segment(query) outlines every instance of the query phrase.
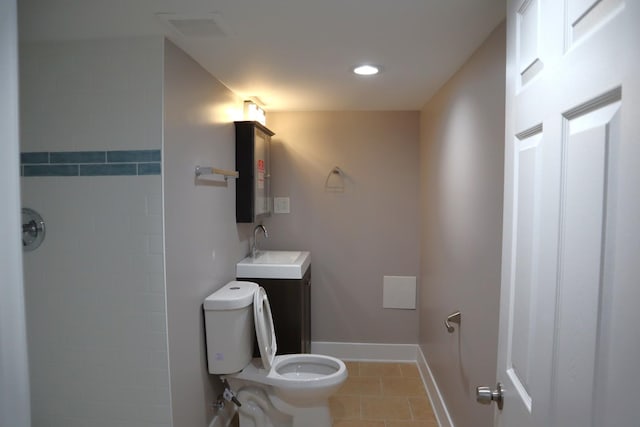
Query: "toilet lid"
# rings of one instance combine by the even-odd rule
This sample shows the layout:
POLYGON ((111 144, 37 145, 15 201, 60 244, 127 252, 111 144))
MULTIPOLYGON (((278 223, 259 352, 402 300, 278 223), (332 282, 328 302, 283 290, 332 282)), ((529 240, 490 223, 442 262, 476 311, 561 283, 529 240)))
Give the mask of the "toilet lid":
POLYGON ((270 370, 276 353, 277 347, 275 333, 270 305, 264 288, 259 287, 254 296, 254 318, 256 335, 264 369, 270 370))

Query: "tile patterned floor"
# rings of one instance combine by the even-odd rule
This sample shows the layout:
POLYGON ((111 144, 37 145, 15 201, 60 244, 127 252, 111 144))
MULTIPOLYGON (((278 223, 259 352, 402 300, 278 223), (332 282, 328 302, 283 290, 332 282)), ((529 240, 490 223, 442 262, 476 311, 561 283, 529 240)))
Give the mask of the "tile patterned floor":
POLYGON ((333 420, 333 427, 438 427, 437 423, 425 391, 416 365, 412 363, 345 362, 349 372, 349 377, 340 390, 330 398, 330 407, 333 420))

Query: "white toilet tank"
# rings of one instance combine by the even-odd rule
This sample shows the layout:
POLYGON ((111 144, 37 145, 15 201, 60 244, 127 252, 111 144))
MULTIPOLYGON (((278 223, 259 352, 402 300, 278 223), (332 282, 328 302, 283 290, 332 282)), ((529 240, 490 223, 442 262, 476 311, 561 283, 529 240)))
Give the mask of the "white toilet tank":
POLYGON ((211 374, 230 374, 240 371, 248 365, 252 357, 254 340, 253 297, 259 286, 255 283, 242 281, 232 281, 207 297, 203 303, 205 323, 208 369, 211 374))

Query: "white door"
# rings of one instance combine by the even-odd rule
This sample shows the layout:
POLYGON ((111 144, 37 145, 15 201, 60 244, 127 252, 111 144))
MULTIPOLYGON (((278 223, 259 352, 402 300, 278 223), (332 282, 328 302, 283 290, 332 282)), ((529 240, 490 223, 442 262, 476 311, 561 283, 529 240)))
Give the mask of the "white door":
POLYGON ((504 236, 498 368, 498 381, 504 386, 504 407, 496 412, 496 425, 506 427, 640 427, 640 0, 509 0, 508 14, 504 236))

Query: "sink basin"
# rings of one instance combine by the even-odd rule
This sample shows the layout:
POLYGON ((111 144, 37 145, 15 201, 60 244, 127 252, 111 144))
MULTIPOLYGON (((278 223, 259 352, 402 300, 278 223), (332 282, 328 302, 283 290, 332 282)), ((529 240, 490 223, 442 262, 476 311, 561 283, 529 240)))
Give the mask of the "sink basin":
POLYGON ((310 252, 306 251, 259 251, 255 258, 251 256, 245 258, 236 265, 236 278, 242 278, 286 279, 301 279, 308 268, 310 264, 310 252))

